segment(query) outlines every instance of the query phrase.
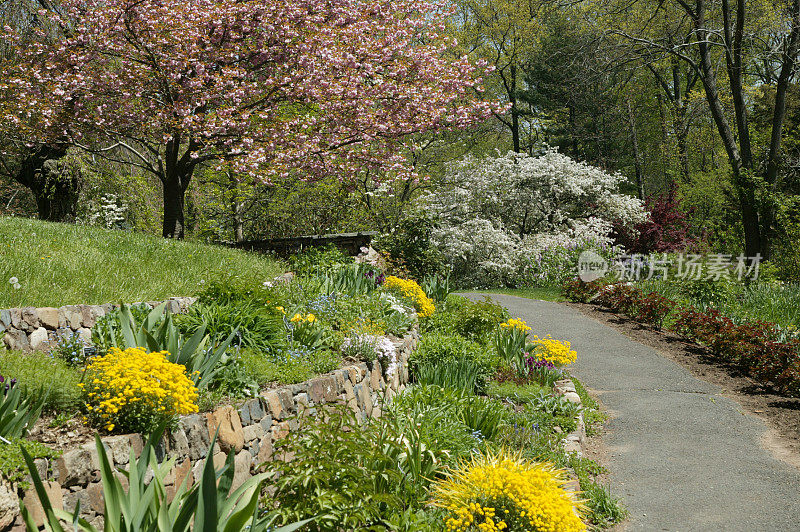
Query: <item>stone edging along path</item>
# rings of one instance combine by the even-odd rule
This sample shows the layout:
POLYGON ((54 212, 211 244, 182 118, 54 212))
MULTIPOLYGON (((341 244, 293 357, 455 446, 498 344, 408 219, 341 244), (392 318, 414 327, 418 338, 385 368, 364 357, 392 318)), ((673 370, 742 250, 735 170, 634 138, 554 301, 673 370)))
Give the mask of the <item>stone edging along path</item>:
MULTIPOLYGON (((585 447, 584 449, 586 435, 583 411, 579 411, 577 418, 577 426, 575 430, 566 435, 562 442, 562 448, 567 453, 575 453, 579 459, 584 456, 585 447)), ((582 403, 580 396, 577 393, 573 381, 569 378, 555 382, 555 388, 556 394, 581 407, 582 403)), ((580 493, 580 484, 578 479, 570 469, 573 476, 564 486, 566 490, 575 493, 580 493)))
MULTIPOLYGON (((189 485, 199 480, 211 438, 219 430, 212 456, 216 466, 221 468, 229 451, 235 452, 234 490, 253 474, 261 464, 273 459, 273 443, 298 427, 297 415, 326 405, 345 404, 362 420, 381 416, 381 404, 391 401, 396 394, 404 390, 409 379, 408 360, 419 341, 419 332, 416 326, 402 338, 391 338, 398 356, 399 368, 389 380, 385 379, 379 363, 362 363, 351 365, 301 383, 268 390, 238 406, 223 406, 212 412, 182 416, 176 429, 164 441, 165 454, 176 457, 176 466, 167 478, 168 495, 188 477, 189 485)), ((56 460, 37 459, 36 466, 55 507, 71 510, 80 501, 82 517, 102 529, 103 509, 103 492, 95 443, 91 442, 65 451, 56 460)), ((19 512, 18 495, 39 525, 43 522, 43 512, 33 488, 23 491, 0 480, 0 530, 10 526, 12 531, 25 531, 19 512)), ((124 467, 129 461, 130 450, 140 453, 144 442, 139 434, 105 436, 101 439, 116 467, 124 467)))
MULTIPOLYGON (((54 340, 57 329, 69 329, 78 333, 87 343, 91 341, 91 329, 99 319, 121 305, 104 304, 102 305, 68 305, 57 308, 53 307, 28 307, 4 309, 0 310, 0 333, 4 344, 8 349, 24 351, 47 349, 50 341, 54 340)), ((174 314, 185 312, 197 299, 193 297, 172 297, 164 301, 136 303, 132 305, 144 304, 152 309, 165 302, 166 308, 174 314)))

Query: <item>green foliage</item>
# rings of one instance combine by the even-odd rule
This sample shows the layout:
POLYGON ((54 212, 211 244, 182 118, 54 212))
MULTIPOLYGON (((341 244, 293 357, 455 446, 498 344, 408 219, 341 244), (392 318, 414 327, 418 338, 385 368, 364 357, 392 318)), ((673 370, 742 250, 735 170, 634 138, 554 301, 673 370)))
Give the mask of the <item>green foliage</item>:
POLYGON ((508 312, 501 306, 493 301, 487 296, 483 301, 473 302, 461 296, 452 294, 447 297, 445 304, 438 306, 435 313, 421 322, 421 329, 423 333, 429 332, 459 335, 477 342, 488 343, 493 339, 493 334, 498 325, 509 317, 508 312))
POLYGON ((238 347, 256 349, 267 352, 278 350, 286 346, 286 332, 282 315, 273 305, 260 305, 256 302, 230 302, 223 303, 204 303, 198 302, 191 306, 186 313, 174 317, 176 323, 184 334, 191 334, 204 327, 212 338, 225 338, 232 337, 231 344, 238 347))
POLYGON ((320 312, 319 315, 338 330, 348 330, 357 322, 368 320, 387 333, 400 336, 409 330, 415 321, 415 317, 395 308, 385 293, 376 291, 367 296, 355 297, 337 297, 331 309, 327 311, 320 312))
POLYGON ((105 352, 112 347, 123 349, 133 347, 142 347, 151 352, 168 351, 168 361, 186 366, 187 373, 199 389, 206 388, 220 369, 220 364, 238 331, 232 331, 225 340, 215 345, 204 324, 197 328, 190 337, 184 337, 173 321, 171 313, 166 310, 166 303, 154 308, 140 323, 134 316, 127 305, 122 305, 116 317, 117 321, 107 321, 108 335, 93 335, 96 345, 105 352))
POLYGON ((290 257, 288 262, 291 270, 298 275, 315 275, 323 273, 334 266, 352 263, 352 258, 344 254, 338 247, 333 244, 328 244, 324 246, 312 246, 290 257))
POLYGON ((23 447, 30 456, 34 459, 43 458, 57 458, 61 453, 47 447, 41 443, 20 438, 9 438, 9 443, 0 444, 0 477, 12 483, 17 483, 22 489, 26 489, 30 487, 25 480, 27 469, 21 450, 23 447))
POLYGON ((610 527, 624 520, 628 514, 620 499, 612 495, 609 486, 600 484, 595 481, 588 476, 579 474, 579 481, 582 492, 582 496, 585 500, 585 504, 588 509, 587 517, 593 525, 601 529, 610 527))
POLYGON ((439 362, 428 360, 416 365, 414 377, 416 382, 423 385, 433 385, 453 390, 463 394, 483 393, 480 383, 483 369, 476 361, 468 359, 458 359, 439 362))
MULTIPOLYGON (((249 478, 235 490, 231 490, 235 472, 233 452, 229 453, 226 462, 219 470, 215 470, 211 450, 216 442, 215 437, 206 456, 200 480, 188 489, 186 479, 177 487, 171 500, 167 495, 166 478, 175 465, 175 458, 159 463, 156 457, 156 451, 166 426, 162 425, 154 430, 143 447, 140 457, 131 449, 128 470, 114 468, 100 437, 96 435, 95 440, 100 467, 103 490, 105 532, 186 532, 193 530, 236 532, 252 531, 259 532, 293 532, 306 523, 298 522, 279 529, 272 528, 274 517, 262 516, 258 504, 260 494, 268 475, 260 474, 249 478)), ((62 523, 69 523, 75 531, 97 532, 96 527, 79 517, 80 509, 79 502, 72 512, 54 509, 30 454, 22 447, 22 452, 44 513, 46 529, 56 532, 66 532, 62 523)), ((23 506, 22 516, 29 530, 38 530, 28 509, 23 506)))
POLYGON ((529 398, 528 405, 535 410, 547 413, 555 417, 560 417, 573 419, 577 416, 581 409, 577 404, 554 394, 546 392, 533 395, 529 398))
POLYGON ((547 393, 552 388, 547 388, 535 383, 523 384, 518 384, 511 382, 504 382, 500 383, 492 380, 487 387, 487 396, 498 399, 510 401, 520 404, 526 403, 532 401, 534 397, 538 396, 543 393, 547 393))
POLYGON ((284 522, 316 515, 316 519, 309 529, 330 531, 366 528, 380 524, 384 514, 401 513, 412 504, 418 505, 422 502, 429 479, 435 475, 441 463, 439 454, 427 448, 414 431, 405 431, 389 414, 361 425, 350 410, 340 408, 327 412, 322 418, 310 420, 301 430, 291 433, 276 445, 276 454, 293 453, 292 462, 274 461, 268 469, 268 473, 277 475, 274 483, 275 491, 270 501, 278 504, 277 510, 284 522))
POLYGON ((23 394, 21 385, 6 376, 4 382, 0 380, 0 437, 7 438, 19 438, 25 435, 39 417, 43 406, 44 398, 28 394, 23 394))
POLYGON ((487 381, 493 374, 497 364, 496 360, 486 348, 461 336, 432 333, 423 336, 419 346, 412 354, 409 361, 413 374, 419 374, 419 366, 429 364, 444 364, 460 361, 470 361, 475 366, 477 374, 475 380, 476 388, 480 390, 484 388, 487 381))
POLYGON ((285 384, 293 384, 301 382, 310 378, 317 374, 329 372, 339 367, 341 359, 338 353, 328 350, 318 350, 313 352, 294 351, 295 356, 283 356, 273 355, 254 350, 245 349, 240 352, 241 363, 247 374, 251 378, 260 386, 272 383, 285 384))
POLYGON ((583 411, 585 427, 587 435, 594 435, 599 433, 602 426, 609 417, 600 410, 599 404, 595 399, 591 397, 586 389, 578 379, 573 376, 571 377, 577 393, 581 399, 583 411))
POLYGON ((231 272, 253 284, 260 283, 281 273, 282 265, 271 258, 223 247, 176 241, 130 232, 105 230, 100 228, 54 223, 22 218, 0 218, 0 242, 4 243, 0 256, 0 308, 60 306, 68 303, 99 304, 117 301, 129 302, 162 300, 172 296, 192 295, 203 280, 232 278, 231 272), (16 290, 6 281, 17 276, 21 288, 16 290))
POLYGON ((445 275, 437 274, 427 275, 421 284, 423 291, 437 303, 442 303, 446 302, 448 297, 451 293, 453 288, 450 281, 450 274, 449 272, 445 275))
POLYGON ((81 391, 77 384, 81 381, 81 371, 72 367, 64 360, 51 357, 47 354, 42 352, 23 353, 5 350, 0 350, 0 373, 15 376, 23 386, 22 390, 27 395, 43 399, 43 412, 51 413, 66 412, 77 412, 81 404, 81 391))
POLYGON ((398 262, 407 270, 413 279, 423 279, 428 275, 434 275, 444 271, 444 263, 440 254, 431 241, 431 235, 435 222, 427 214, 416 212, 408 215, 398 224, 392 232, 382 235, 373 241, 373 246, 380 251, 389 254, 394 262, 398 262))
POLYGON ((352 296, 367 294, 375 290, 380 284, 382 275, 380 271, 368 264, 344 264, 329 267, 317 273, 316 279, 320 284, 319 292, 323 294, 337 293, 352 296))
POLYGON ((486 341, 494 331, 499 324, 508 319, 509 315, 508 311, 498 303, 492 300, 488 296, 481 301, 463 307, 459 317, 460 324, 458 328, 459 334, 476 341, 486 341))

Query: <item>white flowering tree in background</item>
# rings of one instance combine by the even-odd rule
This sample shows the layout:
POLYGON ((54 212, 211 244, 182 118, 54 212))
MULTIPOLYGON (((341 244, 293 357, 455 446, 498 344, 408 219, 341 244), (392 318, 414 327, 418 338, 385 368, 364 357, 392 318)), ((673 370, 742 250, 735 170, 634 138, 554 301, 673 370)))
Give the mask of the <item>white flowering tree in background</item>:
POLYGON ((619 174, 610 174, 549 149, 539 157, 511 152, 503 156, 480 159, 469 156, 451 165, 446 175, 446 185, 424 197, 422 202, 440 221, 433 238, 462 283, 474 285, 545 282, 552 282, 554 275, 564 273, 549 270, 561 270, 577 251, 589 247, 611 250, 612 225, 631 226, 647 218, 642 201, 618 191, 625 178, 619 174), (552 261, 553 252, 561 258, 552 261))

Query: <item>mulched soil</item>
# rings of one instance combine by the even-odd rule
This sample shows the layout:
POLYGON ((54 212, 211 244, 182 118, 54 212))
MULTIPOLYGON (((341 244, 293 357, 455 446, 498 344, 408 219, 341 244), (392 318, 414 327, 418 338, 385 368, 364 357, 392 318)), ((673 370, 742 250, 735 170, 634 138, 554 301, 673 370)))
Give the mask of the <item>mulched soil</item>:
POLYGON ((593 304, 565 303, 590 317, 619 331, 634 340, 655 349, 663 356, 680 364, 690 370, 696 377, 719 386, 723 390, 721 394, 740 404, 744 413, 761 418, 771 430, 762 437, 762 445, 773 453, 775 457, 800 469, 800 398, 789 398, 778 394, 772 389, 762 386, 732 366, 715 360, 708 350, 673 333, 639 323, 593 304))

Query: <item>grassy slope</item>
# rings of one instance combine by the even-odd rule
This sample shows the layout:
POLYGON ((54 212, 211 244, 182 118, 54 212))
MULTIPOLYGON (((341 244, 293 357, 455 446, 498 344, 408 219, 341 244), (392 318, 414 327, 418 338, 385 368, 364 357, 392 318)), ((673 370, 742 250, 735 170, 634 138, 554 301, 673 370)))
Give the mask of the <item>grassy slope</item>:
POLYGON ((20 218, 0 218, 0 308, 28 306, 60 306, 68 304, 93 304, 158 300, 171 296, 194 295, 202 281, 234 276, 264 281, 281 273, 283 266, 272 259, 236 250, 189 242, 177 242, 148 235, 82 226, 52 223, 20 218), (8 281, 12 277, 17 277, 22 287, 16 291, 8 281))

